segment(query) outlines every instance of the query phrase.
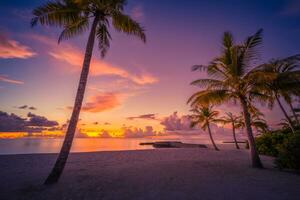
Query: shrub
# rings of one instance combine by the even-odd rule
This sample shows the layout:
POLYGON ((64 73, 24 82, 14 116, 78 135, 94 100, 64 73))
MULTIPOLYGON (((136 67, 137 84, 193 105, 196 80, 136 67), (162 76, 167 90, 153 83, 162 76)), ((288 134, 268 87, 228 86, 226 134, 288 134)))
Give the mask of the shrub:
POLYGON ((279 145, 280 145, 283 143, 284 139, 288 137, 289 134, 284 134, 280 132, 269 132, 271 133, 266 133, 260 136, 255 138, 255 141, 259 154, 266 155, 270 156, 277 157, 279 145))
POLYGON ((275 161, 276 165, 281 169, 283 168, 300 170, 300 133, 299 131, 294 134, 289 134, 289 137, 286 138, 280 146, 279 144, 278 151, 278 157, 275 161))

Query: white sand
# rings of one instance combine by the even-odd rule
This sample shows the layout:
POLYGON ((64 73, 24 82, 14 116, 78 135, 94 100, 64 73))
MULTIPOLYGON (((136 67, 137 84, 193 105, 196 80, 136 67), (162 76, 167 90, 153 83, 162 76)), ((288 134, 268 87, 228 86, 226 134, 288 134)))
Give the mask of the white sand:
POLYGON ((300 176, 292 173, 282 172, 272 168, 272 158, 262 157, 264 163, 267 169, 260 170, 251 168, 247 150, 231 150, 227 149, 219 152, 209 149, 164 149, 112 152, 78 153, 71 154, 62 177, 59 183, 50 187, 41 185, 48 174, 57 155, 51 154, 19 155, 0 156, 0 199, 36 199, 40 200, 61 199, 136 199, 140 200, 145 199, 180 199, 184 200, 189 199, 239 199, 248 200, 260 199, 267 200, 278 199, 295 200, 300 198, 300 176))

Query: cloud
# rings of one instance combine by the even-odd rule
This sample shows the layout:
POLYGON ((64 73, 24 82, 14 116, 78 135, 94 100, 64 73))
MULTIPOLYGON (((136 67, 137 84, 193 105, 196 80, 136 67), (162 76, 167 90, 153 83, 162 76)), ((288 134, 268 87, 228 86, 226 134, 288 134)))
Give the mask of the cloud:
POLYGON ((128 117, 125 119, 131 120, 140 119, 153 120, 157 120, 156 115, 157 114, 143 114, 145 115, 141 115, 132 117, 128 117))
POLYGON ((16 108, 20 109, 25 109, 23 110, 27 109, 32 110, 37 110, 37 108, 33 106, 24 105, 16 107, 16 108))
POLYGON ((26 105, 22 105, 24 106, 19 106, 18 109, 27 109, 29 107, 26 105))
POLYGON ((28 113, 27 118, 23 118, 13 113, 9 114, 5 112, 0 111, 0 132, 40 132, 44 130, 47 130, 47 128, 53 128, 59 125, 56 121, 51 121, 46 118, 42 116, 40 116, 30 113, 28 113))
POLYGON ((152 136, 157 136, 155 135, 161 134, 161 133, 154 131, 154 130, 152 126, 146 126, 144 130, 140 128, 123 127, 123 134, 125 138, 140 138, 152 136))
POLYGON ((91 136, 88 132, 84 132, 84 131, 80 129, 76 131, 75 136, 75 137, 80 138, 92 138, 90 137, 95 138, 112 138, 112 137, 109 133, 109 131, 105 130, 101 130, 100 132, 95 134, 94 132, 91 136))
POLYGON ((119 106, 120 104, 120 96, 118 93, 114 93, 108 92, 109 93, 102 92, 104 93, 98 93, 97 95, 93 96, 88 99, 87 103, 84 104, 82 108, 82 111, 96 113, 105 111, 113 109, 119 106))
POLYGON ((26 59, 32 57, 36 55, 36 53, 34 52, 28 47, 24 45, 23 45, 16 41, 8 38, 2 33, 0 33, 0 58, 8 59, 11 58, 15 58, 26 59))
POLYGON ((111 125, 111 123, 107 122, 105 122, 104 125, 111 125))
POLYGON ((1 75, 0 73, 0 81, 13 84, 19 84, 17 85, 24 84, 24 82, 23 81, 15 80, 10 78, 6 75, 1 75))
POLYGON ((165 130, 168 131, 183 131, 181 130, 188 131, 193 130, 195 129, 190 127, 191 121, 187 115, 184 115, 180 117, 177 112, 174 112, 173 114, 169 116, 162 119, 161 124, 161 125, 165 126, 165 130))
POLYGON ((281 10, 281 14, 286 15, 295 15, 300 14, 300 1, 298 0, 287 0, 284 6, 282 12, 281 10))
MULTIPOLYGON (((139 74, 132 74, 125 70, 120 67, 114 65, 103 60, 98 59, 94 56, 91 61, 90 72, 90 76, 112 75, 127 79, 135 83, 136 84, 141 85, 152 84, 158 82, 158 79, 152 75, 146 72, 143 72, 139 74)), ((69 64, 72 68, 73 71, 80 71, 82 67, 84 53, 75 47, 68 44, 63 43, 58 46, 56 41, 50 38, 38 35, 31 35, 31 39, 32 38, 41 42, 49 46, 50 47, 49 54, 51 57, 59 61, 62 61, 69 64)))
POLYGON ((111 131, 103 129, 101 131, 93 130, 87 130, 81 129, 77 130, 76 135, 76 137, 83 138, 91 137, 96 138, 111 138, 115 137, 126 138, 141 138, 154 136, 161 135, 162 133, 155 131, 152 126, 146 126, 144 129, 135 127, 128 127, 124 125, 121 130, 120 134, 117 135, 117 136, 111 131))
POLYGON ((37 108, 32 106, 31 106, 29 107, 28 108, 28 109, 33 110, 37 110, 37 108))
POLYGON ((29 112, 27 116, 29 117, 29 121, 27 123, 28 126, 34 126, 49 127, 58 126, 58 122, 54 121, 51 121, 49 120, 45 117, 33 114, 34 113, 29 112))

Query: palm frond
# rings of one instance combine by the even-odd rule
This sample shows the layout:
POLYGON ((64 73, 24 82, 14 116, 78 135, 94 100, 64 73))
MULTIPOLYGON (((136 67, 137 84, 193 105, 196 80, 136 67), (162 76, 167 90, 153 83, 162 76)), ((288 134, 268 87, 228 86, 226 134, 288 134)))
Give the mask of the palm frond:
POLYGON ((64 1, 60 1, 48 2, 43 5, 38 7, 34 9, 32 13, 34 16, 31 21, 31 26, 35 26, 38 22, 42 25, 56 26, 63 27, 67 25, 72 24, 77 21, 81 16, 82 18, 82 8, 74 1, 66 0, 62 0, 64 1))
POLYGON ((63 31, 62 32, 59 37, 58 42, 59 44, 62 40, 66 40, 69 39, 73 37, 81 34, 88 30, 89 26, 89 23, 88 18, 81 18, 71 24, 65 25, 65 27, 63 31))
POLYGON ((220 104, 228 101, 230 98, 231 97, 229 92, 227 91, 229 90, 204 90, 194 94, 188 99, 187 103, 192 105, 191 106, 193 107, 199 104, 207 105, 210 104, 220 104))
POLYGON ((146 36, 144 32, 144 28, 137 22, 130 18, 131 17, 120 12, 114 12, 112 16, 112 21, 113 25, 118 31, 126 33, 130 35, 134 35, 138 37, 144 42, 146 42, 146 36))
POLYGON ((104 57, 106 54, 110 46, 110 40, 112 40, 112 38, 108 30, 106 25, 102 24, 103 25, 99 25, 97 29, 96 35, 98 39, 98 47, 101 52, 101 56, 104 57))
POLYGON ((201 88, 213 88, 213 89, 217 88, 219 89, 223 87, 223 82, 219 80, 213 79, 199 79, 197 80, 196 80, 192 82, 191 81, 191 85, 195 85, 201 88))

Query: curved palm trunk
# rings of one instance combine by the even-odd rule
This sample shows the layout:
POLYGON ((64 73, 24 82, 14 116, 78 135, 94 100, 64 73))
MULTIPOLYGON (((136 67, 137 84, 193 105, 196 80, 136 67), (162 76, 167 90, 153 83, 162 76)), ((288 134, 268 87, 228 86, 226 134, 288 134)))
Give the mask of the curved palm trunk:
POLYGON ((298 117, 291 102, 288 102, 288 106, 289 105, 295 119, 298 126, 300 125, 298 117))
POLYGON ((239 149, 240 149, 238 143, 237 142, 235 128, 233 121, 232 124, 233 137, 235 144, 236 148, 239 149))
POLYGON ((74 137, 79 116, 86 87, 89 70, 93 49, 95 38, 96 28, 99 20, 99 16, 95 16, 88 40, 81 74, 78 88, 72 114, 68 127, 62 147, 58 157, 54 166, 50 174, 46 180, 44 184, 52 184, 57 182, 62 173, 64 168, 71 148, 72 142, 74 137))
POLYGON ((259 155, 257 151, 252 129, 251 124, 251 118, 250 114, 248 110, 248 106, 246 101, 244 97, 240 97, 240 99, 243 110, 244 117, 245 123, 248 139, 248 141, 250 149, 250 153, 252 165, 252 167, 257 168, 263 168, 259 155))
POLYGON ((292 121, 285 110, 281 102, 280 101, 279 97, 277 96, 279 95, 275 95, 276 100, 284 115, 288 121, 290 125, 290 127, 293 133, 295 132, 294 127, 292 121))
POLYGON ((216 145, 212 136, 211 129, 210 130, 210 125, 208 122, 207 128, 208 126, 208 131, 210 138, 211 141, 216 151, 219 151, 218 147, 216 145))

